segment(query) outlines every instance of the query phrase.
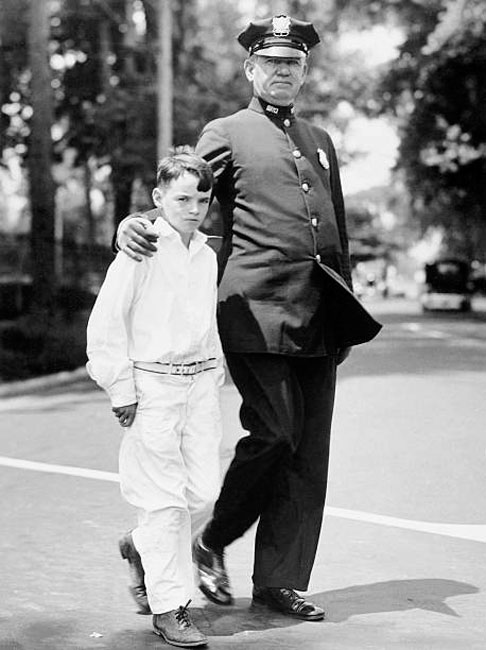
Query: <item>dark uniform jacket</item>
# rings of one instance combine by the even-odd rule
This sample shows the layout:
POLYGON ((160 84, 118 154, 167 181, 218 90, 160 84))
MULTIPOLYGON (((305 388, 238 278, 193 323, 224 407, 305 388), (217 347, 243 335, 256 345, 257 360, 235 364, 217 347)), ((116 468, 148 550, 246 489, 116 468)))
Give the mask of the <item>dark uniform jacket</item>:
POLYGON ((348 247, 342 191, 335 151, 327 132, 288 113, 285 119, 271 112, 273 108, 253 97, 248 108, 227 117, 212 121, 204 129, 195 150, 212 165, 216 180, 215 194, 221 206, 224 228, 220 265, 223 272, 220 285, 218 315, 220 334, 225 352, 264 352, 301 356, 319 356, 372 339, 380 328, 352 294, 348 247))

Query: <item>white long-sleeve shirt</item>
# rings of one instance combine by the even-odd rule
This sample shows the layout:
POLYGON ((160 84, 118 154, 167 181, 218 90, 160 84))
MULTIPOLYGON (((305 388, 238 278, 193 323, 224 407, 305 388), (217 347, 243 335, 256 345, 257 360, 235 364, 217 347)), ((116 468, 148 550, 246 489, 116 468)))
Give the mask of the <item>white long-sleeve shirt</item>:
POLYGON ((89 319, 87 333, 88 373, 108 394, 114 407, 128 405, 137 402, 133 374, 133 361, 187 363, 213 358, 222 361, 222 350, 216 322, 217 286, 217 264, 215 252, 206 245, 206 236, 196 230, 187 249, 178 234, 163 218, 158 217, 153 226, 159 234, 158 249, 152 258, 144 257, 140 263, 119 252, 109 268, 89 319))

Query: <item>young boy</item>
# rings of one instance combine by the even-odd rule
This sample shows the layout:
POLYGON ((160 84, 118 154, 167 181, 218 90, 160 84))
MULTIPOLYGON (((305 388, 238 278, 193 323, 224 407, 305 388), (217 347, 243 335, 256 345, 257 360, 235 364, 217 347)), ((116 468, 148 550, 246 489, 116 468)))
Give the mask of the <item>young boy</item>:
POLYGON ((137 508, 138 526, 120 542, 121 555, 128 560, 132 576, 132 594, 144 613, 153 613, 154 631, 172 645, 187 647, 206 645, 207 639, 192 622, 187 609, 193 590, 191 539, 209 518, 219 490, 219 453, 220 434, 219 387, 223 379, 223 356, 216 323, 217 266, 215 253, 206 245, 206 237, 197 230, 208 210, 213 182, 212 170, 204 160, 184 147, 160 161, 153 198, 158 214, 153 227, 159 236, 157 253, 139 263, 120 252, 109 268, 89 320, 87 335, 88 370, 90 375, 109 395, 115 414, 125 431, 120 450, 119 468, 122 494, 128 502, 137 508))

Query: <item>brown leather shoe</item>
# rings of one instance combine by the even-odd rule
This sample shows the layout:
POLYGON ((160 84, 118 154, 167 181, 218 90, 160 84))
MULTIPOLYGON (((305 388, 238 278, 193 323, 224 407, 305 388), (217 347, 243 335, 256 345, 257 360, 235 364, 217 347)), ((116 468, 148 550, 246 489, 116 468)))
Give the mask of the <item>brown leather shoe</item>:
POLYGON ((168 644, 181 647, 194 647, 206 645, 208 641, 207 637, 195 626, 191 619, 187 608, 190 601, 184 606, 180 606, 177 610, 172 610, 168 612, 153 615, 153 624, 154 632, 165 640, 168 644))
POLYGON ((131 531, 120 539, 119 544, 120 553, 122 558, 128 561, 129 570, 131 585, 130 583, 129 590, 139 609, 137 613, 147 615, 152 613, 149 606, 147 596, 145 582, 145 575, 140 556, 133 542, 131 531))
POLYGON ((254 586, 253 591, 252 608, 258 609, 263 607, 297 618, 308 621, 319 621, 325 618, 325 613, 323 609, 299 596, 294 590, 285 588, 261 587, 254 586))
POLYGON ((217 604, 226 606, 233 604, 233 598, 229 581, 224 562, 224 551, 216 551, 205 546, 199 535, 194 542, 193 547, 193 557, 197 567, 199 579, 199 588, 206 597, 211 601, 217 604))

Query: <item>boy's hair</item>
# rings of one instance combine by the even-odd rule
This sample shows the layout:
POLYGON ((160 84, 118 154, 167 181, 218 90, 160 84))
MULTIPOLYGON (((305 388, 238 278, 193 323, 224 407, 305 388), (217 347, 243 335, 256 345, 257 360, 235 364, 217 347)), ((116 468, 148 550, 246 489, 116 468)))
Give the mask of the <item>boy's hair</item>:
POLYGON ((168 155, 160 160, 157 169, 157 187, 165 186, 172 181, 178 178, 184 173, 191 173, 200 180, 197 187, 198 191, 205 192, 213 188, 214 180, 213 174, 210 165, 203 158, 196 154, 190 146, 186 145, 181 145, 170 150, 168 155))

